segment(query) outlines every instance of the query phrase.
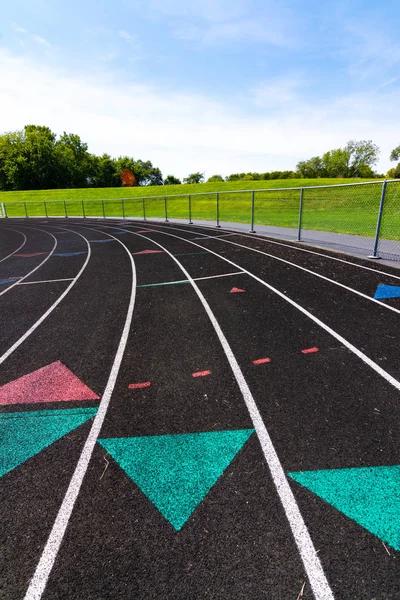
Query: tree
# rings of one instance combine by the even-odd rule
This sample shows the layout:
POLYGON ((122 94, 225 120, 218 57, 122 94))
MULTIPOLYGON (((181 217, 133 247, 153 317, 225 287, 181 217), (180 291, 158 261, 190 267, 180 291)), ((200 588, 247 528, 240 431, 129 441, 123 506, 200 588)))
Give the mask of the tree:
POLYGON ((375 175, 371 167, 377 163, 380 151, 379 147, 374 144, 371 140, 356 141, 352 140, 346 144, 345 151, 349 152, 349 177, 371 177, 375 175))
POLYGON ((164 185, 170 185, 181 184, 181 180, 176 177, 172 175, 167 175, 165 179, 164 180, 164 185))
POLYGON ((207 181, 208 182, 224 182, 224 178, 220 175, 214 175, 210 177, 209 177, 207 181))
POLYGON ((306 161, 302 161, 297 164, 297 170, 303 178, 313 178, 322 177, 324 172, 323 165, 321 157, 317 156, 306 161))
POLYGON ((339 148, 327 152, 323 155, 322 160, 322 169, 321 173, 323 172, 325 176, 330 177, 339 177, 344 178, 349 177, 350 168, 349 170, 350 153, 348 150, 339 148))
POLYGON ((204 177, 204 173, 197 172, 191 174, 187 177, 183 179, 183 182, 188 184, 192 184, 203 183, 205 178, 204 177))
MULTIPOLYGON (((387 176, 388 178, 399 179, 400 179, 400 162, 398 162, 397 166, 392 168, 388 171, 387 176)), ((395 161, 399 160, 400 161, 400 145, 399 146, 393 149, 391 153, 390 158, 391 161, 395 161)))
POLYGON ((121 185, 121 183, 118 172, 116 162, 110 155, 105 153, 99 157, 94 157, 94 174, 92 182, 94 187, 116 187, 121 185))
POLYGON ((393 149, 391 153, 390 158, 391 161, 395 161, 400 160, 400 144, 399 146, 393 149))

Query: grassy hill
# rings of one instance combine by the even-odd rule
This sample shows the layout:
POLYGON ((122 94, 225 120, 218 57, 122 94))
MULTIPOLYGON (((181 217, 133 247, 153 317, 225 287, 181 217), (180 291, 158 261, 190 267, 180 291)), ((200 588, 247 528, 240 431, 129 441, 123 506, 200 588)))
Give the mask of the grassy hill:
MULTIPOLYGON (((165 208, 168 218, 202 220, 215 222, 217 191, 218 195, 220 221, 251 223, 251 190, 255 190, 254 217, 255 224, 294 228, 298 227, 300 187, 314 186, 304 190, 302 228, 360 235, 374 238, 382 186, 378 179, 374 185, 335 187, 330 186, 340 183, 359 183, 364 180, 334 179, 291 180, 249 181, 127 188, 105 188, 0 192, 0 203, 4 203, 8 216, 72 216, 110 216, 143 218, 144 212, 147 218, 165 218, 165 208), (287 191, 281 188, 296 188, 287 191)), ((400 241, 400 182, 388 184, 382 227, 382 237, 400 241)))

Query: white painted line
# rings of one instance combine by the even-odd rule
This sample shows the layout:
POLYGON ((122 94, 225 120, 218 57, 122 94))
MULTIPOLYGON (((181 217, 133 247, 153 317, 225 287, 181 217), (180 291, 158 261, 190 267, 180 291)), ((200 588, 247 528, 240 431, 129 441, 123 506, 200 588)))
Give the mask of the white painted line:
POLYGON ((208 236, 204 234, 203 233, 201 238, 192 238, 195 240, 210 238, 210 239, 215 238, 221 238, 230 236, 235 235, 237 234, 235 233, 228 233, 219 235, 212 236, 208 236))
MULTIPOLYGON (((273 259, 284 263, 308 273, 312 275, 344 289, 361 297, 381 306, 390 311, 400 314, 400 310, 394 307, 374 298, 346 285, 325 276, 300 265, 258 249, 252 248, 242 244, 228 240, 223 239, 222 242, 234 245, 248 250, 257 253, 267 256, 273 259)), ((223 236, 211 236, 211 239, 218 239, 223 236)), ((205 236, 205 238, 210 239, 210 236, 205 236)), ((170 227, 169 229, 178 229, 170 227)), ((193 238, 197 240, 201 238, 193 238)))
POLYGON ((107 234, 122 245, 125 249, 130 259, 132 270, 132 284, 129 304, 123 330, 105 390, 102 396, 98 411, 93 421, 91 429, 87 438, 73 475, 40 559, 25 596, 25 600, 40 600, 44 591, 64 536, 77 498, 93 452, 94 447, 103 424, 123 358, 131 325, 136 293, 136 273, 133 258, 123 242, 111 235, 107 234))
POLYGON ((42 261, 33 269, 28 273, 20 278, 20 279, 0 293, 0 297, 1 296, 13 288, 18 284, 31 275, 41 267, 51 257, 55 250, 57 246, 58 241, 55 236, 51 233, 47 231, 36 228, 30 228, 40 231, 49 235, 54 239, 54 244, 52 249, 43 261, 42 261))
POLYGON ((222 240, 223 242, 237 246, 253 252, 261 254, 273 259, 284 263, 301 270, 335 285, 377 304, 393 312, 400 314, 400 310, 390 305, 384 303, 355 289, 348 286, 302 266, 277 256, 268 253, 258 249, 251 248, 242 244, 228 240, 222 240))
POLYGON ((242 269, 241 271, 237 271, 229 273, 211 276, 195 278, 192 280, 196 281, 205 280, 211 279, 225 277, 240 274, 244 274, 244 272, 242 269))
MULTIPOLYGON (((296 302, 280 291, 243 267, 221 255, 197 243, 166 232, 161 232, 165 235, 184 241, 200 248, 204 249, 228 263, 234 267, 240 269, 244 272, 276 294, 295 308, 301 312, 313 321, 357 356, 366 364, 397 389, 400 390, 400 382, 387 372, 360 350, 326 324, 296 302)), ((133 232, 129 232, 134 235, 142 235, 133 232)), ((155 241, 149 238, 145 238, 155 243, 155 241)))
POLYGON ((18 285, 29 285, 34 284, 49 283, 67 281, 73 281, 73 278, 62 278, 64 279, 59 279, 45 280, 39 281, 25 282, 19 283, 18 281, 18 285))
POLYGON ((190 282, 201 302, 210 320, 219 339, 241 392, 260 442, 263 453, 270 470, 270 472, 290 526, 316 600, 335 600, 307 528, 299 509, 283 468, 258 408, 234 354, 220 326, 207 301, 191 276, 173 254, 156 241, 141 234, 129 232, 146 239, 163 249, 176 263, 190 282))
POLYGON ((67 288, 42 316, 22 335, 0 358, 0 364, 2 364, 43 322, 60 303, 69 292, 81 276, 89 261, 91 254, 90 244, 87 242, 86 238, 77 232, 74 232, 85 240, 87 244, 88 252, 85 262, 76 276, 67 288))
POLYGON ((14 231, 18 233, 24 237, 24 240, 22 244, 15 250, 5 257, 1 259, 0 260, 1 263, 13 255, 21 249, 23 248, 27 241, 27 239, 26 235, 22 232, 14 229, 9 229, 12 231, 14 231))
MULTIPOLYGON (((269 239, 265 237, 258 237, 254 234, 246 234, 238 231, 229 235, 235 235, 263 242, 266 244, 272 244, 315 255, 331 260, 347 264, 351 266, 394 278, 400 280, 400 276, 367 266, 351 262, 351 261, 332 256, 316 251, 269 239)), ((170 226, 167 228, 187 233, 194 233, 193 229, 215 230, 215 227, 199 225, 193 224, 190 229, 183 229, 184 226, 176 227, 170 226)), ((207 236, 207 234, 203 234, 199 231, 198 233, 203 239, 209 237, 223 237, 221 236, 207 236)), ((155 223, 151 223, 148 227, 166 227, 161 224, 155 223)))
MULTIPOLYGON (((254 239, 258 241, 261 241, 267 244, 272 244, 319 256, 332 260, 350 265, 354 267, 374 272, 379 274, 388 276, 400 280, 400 276, 395 275, 384 271, 363 265, 360 265, 351 261, 328 255, 321 252, 300 247, 265 238, 266 237, 258 237, 252 233, 252 235, 248 234, 242 233, 238 231, 236 235, 251 239, 254 239)), ((205 226, 195 226, 198 228, 211 229, 211 227, 205 226)), ((189 232, 189 230, 180 230, 185 231, 189 232)), ((359 257, 362 259, 362 256, 359 257)))

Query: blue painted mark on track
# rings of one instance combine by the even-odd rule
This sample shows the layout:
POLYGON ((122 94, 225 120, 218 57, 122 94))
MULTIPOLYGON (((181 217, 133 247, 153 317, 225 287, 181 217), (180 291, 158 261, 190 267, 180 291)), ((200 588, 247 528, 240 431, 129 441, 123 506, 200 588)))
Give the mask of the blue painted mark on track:
POLYGON ((104 240, 102 239, 100 240, 90 240, 90 243, 106 243, 113 242, 113 240, 112 239, 108 239, 104 240))
POLYGON ((123 231, 117 231, 112 233, 114 234, 112 235, 121 235, 126 234, 129 232, 123 231))
POLYGON ((178 532, 190 516, 222 474, 254 431, 253 429, 246 429, 169 435, 98 439, 100 443, 178 532))
POLYGON ((0 415, 0 477, 12 470, 94 416, 98 408, 68 409, 6 413, 0 415))
POLYGON ((288 473, 289 476, 300 484, 314 493, 366 529, 400 552, 400 465, 373 467, 351 468, 296 472, 288 473))
POLYGON ((400 297, 400 287, 398 286, 389 285, 383 284, 379 284, 374 296, 375 299, 383 299, 396 298, 400 297))
POLYGON ((1 284, 14 283, 15 281, 15 279, 6 279, 4 280, 0 280, 0 286, 1 284))
POLYGON ((53 254, 53 256, 62 257, 70 257, 83 254, 87 254, 87 252, 81 251, 82 252, 77 252, 61 253, 53 254))

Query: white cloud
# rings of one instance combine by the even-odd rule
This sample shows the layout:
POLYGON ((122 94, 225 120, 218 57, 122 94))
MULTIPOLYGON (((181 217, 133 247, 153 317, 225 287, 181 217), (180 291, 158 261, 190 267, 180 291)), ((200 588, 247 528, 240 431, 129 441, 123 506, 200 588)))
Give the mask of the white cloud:
MULTIPOLYGON (((391 166, 388 157, 391 149, 398 144, 397 131, 393 124, 397 122, 400 102, 400 90, 390 87, 378 92, 348 95, 325 104, 315 102, 313 106, 300 100, 276 113, 261 108, 255 111, 253 104, 246 110, 204 96, 155 88, 140 83, 126 83, 122 76, 118 80, 108 71, 83 76, 67 75, 24 57, 17 57, 4 50, 0 50, 0 131, 18 129, 29 123, 46 124, 59 134, 64 130, 78 133, 88 144, 91 152, 100 153, 107 152, 115 156, 125 154, 152 161, 164 174, 171 173, 181 177, 198 170, 205 171, 207 176, 217 173, 226 174, 239 171, 259 171, 294 168, 297 162, 338 146, 342 146, 350 139, 372 139, 382 148, 382 160, 378 168, 382 173, 391 166), (29 103, 25 100, 29 89, 29 103)), ((296 92, 289 89, 288 95, 296 92)))
POLYGON ((16 32, 21 33, 28 33, 28 30, 20 26, 15 22, 14 21, 11 25, 12 29, 16 32))
POLYGON ((32 34, 32 40, 41 45, 45 46, 49 48, 51 47, 51 44, 44 38, 38 35, 34 34, 32 34))

